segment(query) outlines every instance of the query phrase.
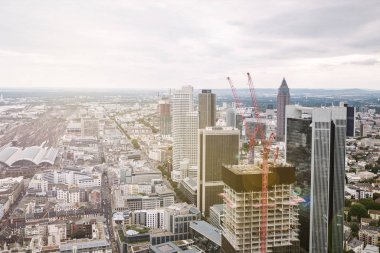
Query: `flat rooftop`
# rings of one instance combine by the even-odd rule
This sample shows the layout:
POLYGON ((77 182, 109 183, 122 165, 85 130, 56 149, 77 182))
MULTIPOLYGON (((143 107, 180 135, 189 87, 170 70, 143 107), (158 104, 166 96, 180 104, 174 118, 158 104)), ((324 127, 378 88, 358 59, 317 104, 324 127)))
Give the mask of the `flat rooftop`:
MULTIPOLYGON (((263 173, 262 172, 262 163, 256 163, 254 164, 234 165, 223 165, 224 167, 228 169, 232 172, 237 175, 259 174, 263 173)), ((271 169, 274 168, 281 167, 285 168, 286 167, 293 167, 288 164, 277 164, 269 163, 269 169, 270 169, 269 173, 271 173, 271 169)))
POLYGON ((215 227, 208 223, 204 221, 194 221, 190 223, 190 228, 191 228, 208 239, 213 242, 219 246, 221 246, 221 231, 215 227))
MULTIPOLYGON (((252 165, 223 165, 222 172, 222 180, 225 184, 232 188, 236 191, 239 192, 262 191, 262 174, 261 164, 254 164, 252 165)), ((291 166, 287 165, 277 165, 269 164, 268 183, 269 190, 276 185, 288 184, 292 184, 296 181, 295 172, 295 168, 291 166)))

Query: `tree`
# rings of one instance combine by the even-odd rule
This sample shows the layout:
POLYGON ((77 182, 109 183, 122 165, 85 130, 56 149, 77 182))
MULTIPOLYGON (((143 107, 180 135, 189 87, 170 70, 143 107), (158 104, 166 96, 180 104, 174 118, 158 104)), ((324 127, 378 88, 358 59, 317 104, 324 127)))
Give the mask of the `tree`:
POLYGON ((358 223, 351 223, 350 227, 352 236, 354 237, 358 237, 359 226, 358 223))
POLYGON ((345 207, 351 207, 352 201, 348 199, 345 199, 345 207))
POLYGON ((354 203, 356 204, 352 204, 350 208, 349 213, 352 216, 356 216, 359 221, 360 221, 361 218, 365 218, 369 217, 367 210, 365 206, 359 203, 354 203))
POLYGON ((248 152, 249 147, 248 143, 243 143, 242 147, 242 151, 246 153, 248 152))
POLYGON ((134 148, 135 149, 140 149, 140 146, 137 140, 135 139, 132 140, 132 144, 134 148))
POLYGON ((365 206, 367 210, 380 210, 380 204, 374 201, 373 199, 367 198, 368 199, 363 199, 359 200, 359 203, 365 206))

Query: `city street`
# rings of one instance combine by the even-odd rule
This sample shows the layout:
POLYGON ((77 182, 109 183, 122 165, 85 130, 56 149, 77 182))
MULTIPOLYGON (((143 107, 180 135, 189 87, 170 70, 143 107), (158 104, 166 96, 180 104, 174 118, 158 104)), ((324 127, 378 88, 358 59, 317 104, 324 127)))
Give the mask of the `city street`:
POLYGON ((112 248, 113 252, 119 252, 115 238, 115 235, 113 230, 112 221, 112 209, 111 202, 112 200, 110 192, 110 187, 108 179, 106 173, 103 173, 102 178, 102 185, 101 189, 102 201, 102 208, 103 214, 106 220, 106 224, 108 229, 109 235, 109 239, 112 245, 112 248))

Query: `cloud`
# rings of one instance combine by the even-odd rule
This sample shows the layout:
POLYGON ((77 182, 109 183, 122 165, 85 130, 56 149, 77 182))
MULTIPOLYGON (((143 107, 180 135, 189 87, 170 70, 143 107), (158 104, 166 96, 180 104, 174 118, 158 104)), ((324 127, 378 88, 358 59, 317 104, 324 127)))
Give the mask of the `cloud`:
POLYGON ((160 1, 116 0, 109 2, 98 0, 80 0, 54 1, 32 0, 27 2, 15 0, 2 0, 0 6, 0 87, 19 86, 54 86, 94 88, 100 87, 136 88, 174 88, 186 84, 191 84, 198 88, 228 88, 225 76, 236 76, 238 81, 248 71, 254 73, 258 87, 277 87, 285 75, 291 87, 330 87, 332 80, 337 87, 372 87, 380 83, 379 59, 380 47, 380 36, 378 29, 380 22, 380 7, 375 0, 359 1, 352 0, 338 1, 321 0, 317 2, 297 0, 241 1, 214 0, 206 1, 185 1, 166 0, 160 1))
POLYGON ((355 61, 349 62, 349 64, 358 65, 368 65, 366 66, 376 65, 380 64, 380 60, 372 58, 368 58, 370 59, 366 59, 361 61, 355 61))

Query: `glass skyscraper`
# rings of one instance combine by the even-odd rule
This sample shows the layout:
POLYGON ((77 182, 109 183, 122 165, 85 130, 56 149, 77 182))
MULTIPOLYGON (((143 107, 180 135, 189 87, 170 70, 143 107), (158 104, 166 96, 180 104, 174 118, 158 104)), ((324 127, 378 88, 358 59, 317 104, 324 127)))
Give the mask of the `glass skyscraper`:
POLYGON ((287 106, 286 111, 286 142, 287 146, 286 155, 287 162, 295 166, 297 175, 297 185, 301 194, 307 201, 303 203, 304 211, 300 217, 301 233, 304 237, 309 233, 308 240, 301 238, 301 244, 304 249, 314 253, 333 252, 343 252, 343 220, 344 198, 345 154, 346 122, 346 107, 316 108, 308 108, 296 106, 287 106), (307 192, 310 188, 310 209, 307 205, 308 203, 307 192), (310 215, 310 223, 307 225, 307 216, 310 215), (308 241, 309 246, 304 245, 308 241))
POLYGON ((311 175, 311 154, 312 136, 311 117, 307 118, 296 118, 286 117, 286 161, 296 167, 296 174, 295 191, 306 201, 299 205, 299 211, 300 233, 299 235, 301 247, 308 250, 309 244, 310 216, 310 197, 311 175))

